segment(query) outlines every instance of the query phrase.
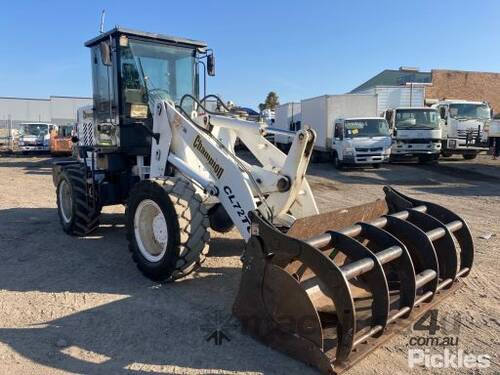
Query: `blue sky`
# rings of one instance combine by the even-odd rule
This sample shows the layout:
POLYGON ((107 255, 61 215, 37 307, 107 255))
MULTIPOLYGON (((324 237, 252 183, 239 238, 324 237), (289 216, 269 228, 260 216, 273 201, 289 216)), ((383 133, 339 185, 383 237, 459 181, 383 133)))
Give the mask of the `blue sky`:
POLYGON ((125 1, 17 1, 4 4, 0 17, 0 96, 45 97, 52 95, 91 96, 89 51, 82 44, 97 34, 101 9, 106 9, 106 30, 115 25, 207 41, 215 51, 217 62, 217 77, 209 79, 209 90, 241 104, 256 107, 270 90, 276 90, 282 102, 330 93, 342 93, 350 90, 384 69, 415 65, 425 71, 434 68, 486 71, 500 71, 500 1, 345 1, 196 1, 125 1))

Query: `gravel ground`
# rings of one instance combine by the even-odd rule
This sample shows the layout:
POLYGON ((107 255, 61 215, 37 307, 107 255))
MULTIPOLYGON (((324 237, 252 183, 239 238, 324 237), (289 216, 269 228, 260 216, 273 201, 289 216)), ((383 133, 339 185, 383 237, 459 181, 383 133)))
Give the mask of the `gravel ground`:
MULTIPOLYGON (((316 374, 314 370, 245 336, 230 322, 225 326, 231 340, 218 346, 204 340, 218 322, 228 320, 239 282, 241 265, 239 257, 244 245, 236 231, 224 235, 213 234, 211 253, 200 272, 173 284, 158 285, 142 277, 131 260, 125 236, 123 206, 105 208, 100 228, 89 237, 73 238, 63 234, 58 222, 49 158, 37 157, 2 157, 0 161, 0 374, 66 374, 70 373, 117 374, 316 374)), ((464 217, 471 227, 476 245, 475 265, 463 288, 439 306, 439 324, 448 326, 457 323, 458 348, 468 353, 491 355, 491 366, 480 373, 498 373, 500 369, 498 355, 500 347, 499 261, 500 241, 500 163, 493 163, 485 156, 472 161, 446 160, 439 166, 389 165, 377 170, 334 171, 330 164, 316 164, 309 167, 310 181, 321 211, 363 203, 382 197, 382 186, 388 184, 421 199, 434 201, 448 207, 464 217)), ((408 330, 388 341, 350 370, 348 374, 410 373, 407 362, 410 337, 426 335, 420 332, 408 330)), ((465 373, 465 369, 440 369, 432 372, 446 374, 465 373)), ((423 374, 429 371, 419 366, 412 373, 423 374)), ((430 348, 432 352, 443 353, 444 347, 430 348)), ((446 336, 442 329, 436 335, 446 336)))

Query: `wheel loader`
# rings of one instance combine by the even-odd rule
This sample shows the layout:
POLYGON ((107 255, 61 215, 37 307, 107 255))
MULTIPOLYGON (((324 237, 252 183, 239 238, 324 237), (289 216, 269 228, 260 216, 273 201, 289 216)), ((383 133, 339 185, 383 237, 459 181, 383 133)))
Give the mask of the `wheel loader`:
POLYGON ((222 101, 213 95, 200 97, 200 76, 215 75, 215 57, 204 42, 125 29, 117 27, 87 42, 90 49, 93 78, 93 106, 79 110, 76 158, 53 166, 59 218, 64 231, 70 235, 85 236, 98 227, 101 207, 123 203, 126 207, 126 231, 130 252, 140 271, 151 280, 174 281, 199 268, 208 252, 209 229, 222 233, 236 227, 246 244, 242 257, 242 274, 233 314, 240 320, 243 331, 273 348, 315 367, 322 373, 339 373, 348 368, 390 336, 409 325, 462 285, 461 279, 469 274, 473 261, 473 241, 467 223, 453 212, 437 204, 412 198, 389 187, 384 188, 384 197, 373 202, 320 214, 306 175, 316 135, 308 126, 294 133, 285 133, 294 139, 287 155, 267 140, 266 135, 283 132, 258 121, 249 121, 229 112, 222 101), (244 144, 254 159, 241 158, 233 151, 236 141, 244 144), (207 100, 217 101, 216 111, 207 108, 207 100))

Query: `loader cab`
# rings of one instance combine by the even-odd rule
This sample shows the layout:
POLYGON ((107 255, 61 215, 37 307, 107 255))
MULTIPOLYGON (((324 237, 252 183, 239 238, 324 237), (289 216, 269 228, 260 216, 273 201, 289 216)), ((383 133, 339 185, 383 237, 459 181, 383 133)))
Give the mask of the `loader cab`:
MULTIPOLYGON (((198 56, 204 53, 206 46, 204 42, 130 30, 117 27, 85 43, 91 49, 91 58, 93 85, 93 111, 95 144, 110 151, 118 151, 131 155, 150 155, 151 136, 146 128, 152 129, 152 112, 156 101, 164 99, 172 100, 178 104, 186 93, 198 98, 199 89, 198 56)), ((188 113, 193 109, 193 102, 185 99, 183 106, 188 113)))

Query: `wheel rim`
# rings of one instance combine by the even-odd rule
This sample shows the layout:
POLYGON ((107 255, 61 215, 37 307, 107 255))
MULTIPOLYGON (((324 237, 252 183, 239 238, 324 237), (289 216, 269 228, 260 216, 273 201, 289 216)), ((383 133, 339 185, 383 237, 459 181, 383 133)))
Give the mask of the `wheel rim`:
POLYGON ((64 179, 62 179, 59 188, 59 195, 60 209, 62 217, 65 223, 71 222, 73 215, 73 202, 71 190, 69 183, 64 179))
POLYGON ((157 262, 162 259, 166 251, 168 240, 168 230, 164 214, 158 204, 154 200, 146 199, 139 203, 135 212, 134 219, 134 231, 136 242, 141 253, 149 262, 157 262))

